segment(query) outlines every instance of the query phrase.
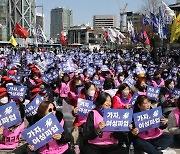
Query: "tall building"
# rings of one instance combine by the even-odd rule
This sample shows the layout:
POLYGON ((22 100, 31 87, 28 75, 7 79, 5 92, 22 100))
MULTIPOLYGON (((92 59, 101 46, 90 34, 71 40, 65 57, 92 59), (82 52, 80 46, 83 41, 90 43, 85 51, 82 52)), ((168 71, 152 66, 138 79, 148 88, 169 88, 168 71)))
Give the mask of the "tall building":
POLYGON ((38 28, 39 24, 44 32, 45 30, 44 27, 45 29, 44 22, 44 13, 42 16, 42 13, 36 13, 36 28, 38 28))
POLYGON ((133 24, 134 28, 134 29, 139 31, 139 30, 142 26, 142 14, 139 13, 127 12, 126 21, 127 24, 129 20, 130 21, 131 20, 133 24))
POLYGON ((16 23, 20 24, 23 27, 29 31, 29 36, 31 36, 32 26, 32 25, 35 26, 35 17, 36 19, 35 10, 35 6, 36 8, 35 1, 37 0, 8 0, 6 10, 7 8, 7 24, 8 38, 9 38, 11 34, 12 34, 16 23))
POLYGON ((95 15, 93 18, 93 28, 96 29, 100 29, 104 27, 105 28, 117 27, 116 26, 116 16, 114 15, 95 15))
POLYGON ((55 8, 51 10, 51 18, 50 33, 50 37, 54 39, 57 38, 59 38, 59 36, 62 30, 66 31, 64 32, 68 32, 68 31, 73 25, 73 14, 72 10, 64 8, 62 8, 58 7, 60 8, 55 8))
POLYGON ((7 12, 7 0, 1 0, 0 3, 0 41, 7 41, 7 20, 6 16, 7 12))

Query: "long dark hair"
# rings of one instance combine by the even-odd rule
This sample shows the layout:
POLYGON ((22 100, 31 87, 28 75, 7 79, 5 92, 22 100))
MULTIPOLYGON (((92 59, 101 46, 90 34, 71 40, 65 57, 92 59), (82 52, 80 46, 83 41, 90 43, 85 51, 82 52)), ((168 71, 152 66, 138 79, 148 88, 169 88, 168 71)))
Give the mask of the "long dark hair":
POLYGON ((149 101, 151 100, 147 97, 149 96, 143 95, 139 95, 137 98, 137 99, 134 105, 134 113, 139 112, 140 112, 140 110, 139 106, 141 106, 144 102, 145 98, 146 99, 149 101))
POLYGON ((82 88, 82 93, 85 94, 86 98, 88 96, 87 92, 89 88, 93 85, 95 88, 95 86, 92 82, 88 82, 86 83, 85 84, 85 85, 83 89, 82 88))
POLYGON ((122 94, 122 91, 126 88, 128 87, 130 89, 128 85, 129 84, 124 83, 120 85, 118 91, 117 92, 118 94, 122 94))
POLYGON ((96 108, 100 108, 104 103, 108 97, 109 96, 111 100, 112 103, 112 100, 111 95, 105 92, 101 92, 96 99, 95 104, 96 104, 96 108))

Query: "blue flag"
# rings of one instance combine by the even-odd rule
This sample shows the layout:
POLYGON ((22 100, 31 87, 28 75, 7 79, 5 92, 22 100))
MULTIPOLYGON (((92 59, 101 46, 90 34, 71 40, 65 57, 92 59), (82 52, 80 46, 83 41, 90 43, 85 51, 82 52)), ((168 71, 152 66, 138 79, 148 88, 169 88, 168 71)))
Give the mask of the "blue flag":
POLYGON ((158 18, 152 13, 150 13, 151 24, 153 27, 153 31, 156 33, 158 33, 158 18))
POLYGON ((143 18, 143 23, 145 26, 150 24, 149 20, 148 20, 144 14, 141 16, 143 16, 142 20, 143 18))

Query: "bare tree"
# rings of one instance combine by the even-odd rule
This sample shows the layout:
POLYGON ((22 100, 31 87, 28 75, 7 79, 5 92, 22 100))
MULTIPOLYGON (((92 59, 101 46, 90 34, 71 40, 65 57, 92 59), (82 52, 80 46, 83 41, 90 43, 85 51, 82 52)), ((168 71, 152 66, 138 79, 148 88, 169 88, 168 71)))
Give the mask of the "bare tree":
POLYGON ((159 10, 159 6, 160 6, 162 0, 143 0, 143 3, 141 11, 143 14, 149 14, 151 12, 155 14, 157 14, 159 10))

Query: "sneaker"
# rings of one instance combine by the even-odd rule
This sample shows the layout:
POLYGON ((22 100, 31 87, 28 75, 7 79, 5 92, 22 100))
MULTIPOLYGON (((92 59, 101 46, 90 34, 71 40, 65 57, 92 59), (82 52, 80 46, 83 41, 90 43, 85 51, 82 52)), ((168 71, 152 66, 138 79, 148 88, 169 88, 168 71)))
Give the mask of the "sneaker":
POLYGON ((75 154, 80 154, 80 152, 79 145, 74 145, 74 148, 75 154))
POLYGON ((126 148, 127 147, 125 143, 124 144, 123 142, 122 147, 126 148))
POLYGON ((162 153, 165 154, 175 154, 177 153, 173 150, 169 149, 165 150, 161 150, 162 153))

